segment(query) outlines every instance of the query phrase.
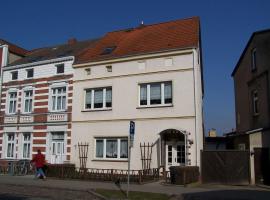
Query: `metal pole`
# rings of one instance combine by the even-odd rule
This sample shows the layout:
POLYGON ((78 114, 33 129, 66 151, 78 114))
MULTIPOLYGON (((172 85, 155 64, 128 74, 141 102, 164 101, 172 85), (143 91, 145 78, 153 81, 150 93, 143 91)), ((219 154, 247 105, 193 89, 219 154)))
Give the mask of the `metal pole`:
POLYGON ((130 136, 129 134, 128 141, 128 171, 127 186, 127 195, 126 193, 128 199, 129 196, 129 191, 130 177, 130 164, 131 150, 131 145, 130 136))

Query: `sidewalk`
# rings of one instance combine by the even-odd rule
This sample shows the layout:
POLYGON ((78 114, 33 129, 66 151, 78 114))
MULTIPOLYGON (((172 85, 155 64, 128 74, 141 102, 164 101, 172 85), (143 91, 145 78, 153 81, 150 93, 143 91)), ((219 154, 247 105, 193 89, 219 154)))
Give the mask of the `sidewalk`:
MULTIPOLYGON (((110 182, 97 182, 91 181, 71 180, 47 179, 46 181, 38 180, 34 180, 33 176, 16 176, 0 175, 0 184, 16 185, 40 187, 52 188, 56 189, 57 188, 82 191, 88 191, 94 189, 103 188, 101 189, 120 190, 114 183, 110 182)), ((187 193, 201 193, 214 191, 239 190, 248 190, 265 191, 265 189, 260 188, 256 187, 246 186, 232 186, 204 185, 196 187, 187 187, 161 184, 160 182, 153 182, 155 183, 150 183, 142 185, 134 184, 130 184, 130 190, 133 191, 149 192, 156 193, 164 193, 170 195, 179 195, 187 193)), ((121 184, 121 188, 126 191, 126 184, 121 184)))

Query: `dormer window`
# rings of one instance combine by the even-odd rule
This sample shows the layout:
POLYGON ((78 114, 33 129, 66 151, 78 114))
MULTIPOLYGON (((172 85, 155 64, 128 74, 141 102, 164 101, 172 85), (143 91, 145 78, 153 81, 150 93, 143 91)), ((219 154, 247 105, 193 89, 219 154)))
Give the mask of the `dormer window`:
POLYGON ((12 72, 11 73, 11 79, 13 80, 17 80, 18 78, 18 71, 14 71, 12 72))
POLYGON ((102 55, 106 55, 112 53, 116 48, 116 46, 109 46, 111 47, 106 47, 101 54, 102 55))
POLYGON ((256 48, 254 48, 253 50, 252 48, 251 55, 251 70, 254 71, 256 70, 257 66, 256 67, 257 61, 257 57, 256 48))
POLYGON ((64 64, 58 64, 60 65, 56 65, 56 73, 59 74, 63 74, 64 72, 64 66, 65 68, 64 64))
POLYGON ((26 70, 27 76, 27 78, 33 78, 34 74, 34 69, 32 68, 33 69, 28 69, 26 70))

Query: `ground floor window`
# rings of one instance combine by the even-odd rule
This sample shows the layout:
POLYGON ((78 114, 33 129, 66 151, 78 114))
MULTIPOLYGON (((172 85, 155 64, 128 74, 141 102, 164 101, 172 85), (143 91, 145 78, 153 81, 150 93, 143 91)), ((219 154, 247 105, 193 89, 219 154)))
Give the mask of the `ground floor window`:
POLYGON ((126 138, 95 138, 95 157, 99 159, 127 159, 128 157, 128 139, 126 138))
POLYGON ((6 157, 9 158, 14 158, 15 156, 15 133, 9 133, 7 134, 7 138, 6 142, 7 144, 6 153, 6 157))
POLYGON ((23 151, 22 158, 25 159, 31 159, 31 134, 29 133, 23 133, 22 144, 23 151))

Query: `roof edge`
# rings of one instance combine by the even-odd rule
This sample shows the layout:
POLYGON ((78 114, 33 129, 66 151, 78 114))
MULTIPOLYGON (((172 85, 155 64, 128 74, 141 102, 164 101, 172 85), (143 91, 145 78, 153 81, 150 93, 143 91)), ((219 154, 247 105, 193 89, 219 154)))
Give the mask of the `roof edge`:
POLYGON ((3 66, 3 71, 6 71, 15 69, 28 67, 32 66, 43 65, 51 63, 55 63, 64 61, 68 61, 73 59, 74 61, 74 56, 67 56, 65 57, 54 59, 45 60, 36 62, 28 63, 17 65, 8 65, 4 67, 3 66))
POLYGON ((251 37, 249 38, 248 42, 245 47, 235 67, 232 73, 231 72, 231 77, 234 77, 235 73, 236 73, 243 58, 251 42, 255 36, 256 35, 264 33, 270 32, 270 29, 265 29, 263 30, 257 31, 252 33, 251 37))

